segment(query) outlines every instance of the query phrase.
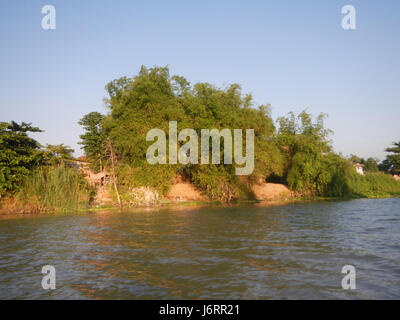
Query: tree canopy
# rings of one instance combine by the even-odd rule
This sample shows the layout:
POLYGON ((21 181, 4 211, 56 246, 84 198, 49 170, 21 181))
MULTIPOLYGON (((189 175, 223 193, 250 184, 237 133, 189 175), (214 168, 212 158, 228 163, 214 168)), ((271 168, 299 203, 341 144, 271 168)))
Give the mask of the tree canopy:
POLYGON ((47 144, 44 151, 44 156, 46 160, 47 163, 51 165, 62 165, 71 160, 73 159, 73 152, 75 151, 68 146, 66 146, 63 144, 53 145, 47 144))
POLYGON ((394 142, 392 147, 386 148, 385 151, 389 153, 390 153, 383 162, 383 168, 390 172, 394 174, 400 174, 400 141, 398 142, 394 142))
MULTIPOLYGON (((104 130, 104 134, 112 140, 118 159, 118 168, 121 177, 120 182, 128 188, 137 185, 150 185, 164 192, 178 173, 185 175, 212 197, 219 197, 223 194, 242 192, 235 186, 238 179, 235 175, 232 165, 220 165, 210 166, 192 165, 184 167, 180 165, 149 165, 146 160, 146 152, 151 143, 146 140, 146 133, 155 127, 168 132, 169 121, 178 121, 178 131, 185 128, 192 128, 200 135, 201 129, 254 129, 255 139, 255 169, 250 179, 256 179, 273 174, 281 175, 283 171, 283 155, 278 145, 273 138, 276 129, 270 114, 269 105, 254 105, 251 94, 242 95, 240 85, 233 84, 221 89, 207 83, 198 83, 191 85, 184 77, 176 75, 171 76, 167 67, 147 68, 143 66, 138 75, 132 78, 124 77, 110 82, 106 87, 109 97, 105 100, 111 112, 101 120, 101 129, 95 130, 83 120, 79 123, 90 129, 87 134, 82 136, 82 144, 86 147, 85 152, 88 157, 94 153, 88 148, 91 137, 88 133, 94 132, 97 137, 99 131, 104 130)), ((222 141, 221 146, 221 158, 225 155, 222 141)), ((85 115, 84 119, 93 118, 93 113, 85 115)), ((95 119, 101 119, 98 114, 95 119)))
POLYGON ((20 185, 23 180, 30 172, 36 166, 43 162, 43 155, 40 150, 40 144, 35 140, 28 136, 28 132, 43 132, 38 127, 34 127, 29 123, 23 122, 19 124, 13 121, 10 123, 4 122, 0 122, 0 195, 4 195, 6 192, 16 190, 20 185))
POLYGON ((84 147, 82 147, 88 160, 94 162, 98 162, 100 165, 96 167, 101 171, 103 170, 103 160, 106 154, 105 137, 104 131, 101 123, 104 119, 106 117, 98 112, 91 112, 83 117, 78 123, 84 128, 85 132, 84 134, 80 135, 82 141, 78 143, 84 147))

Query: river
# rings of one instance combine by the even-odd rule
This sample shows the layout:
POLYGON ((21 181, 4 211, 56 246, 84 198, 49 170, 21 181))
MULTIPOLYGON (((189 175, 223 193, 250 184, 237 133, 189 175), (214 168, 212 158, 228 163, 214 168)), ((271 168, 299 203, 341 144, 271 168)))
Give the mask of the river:
POLYGON ((350 201, 298 203, 272 207, 266 207, 252 204, 229 207, 210 206, 199 208, 184 207, 155 210, 137 210, 129 212, 104 212, 50 216, 0 219, 0 299, 400 299, 400 199, 363 199, 350 201), (343 290, 341 284, 343 276, 341 272, 343 265, 353 265, 356 270, 356 290, 343 290), (53 265, 56 271, 56 290, 44 290, 41 286, 43 265, 53 265))

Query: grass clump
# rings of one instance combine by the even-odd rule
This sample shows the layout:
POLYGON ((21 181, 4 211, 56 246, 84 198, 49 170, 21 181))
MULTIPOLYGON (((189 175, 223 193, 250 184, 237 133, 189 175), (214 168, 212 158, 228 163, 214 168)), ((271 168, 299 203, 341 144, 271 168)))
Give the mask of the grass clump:
POLYGON ((19 191, 15 197, 17 204, 25 210, 31 212, 51 212, 77 210, 87 208, 92 200, 94 193, 90 188, 79 171, 66 167, 60 166, 58 167, 42 167, 32 172, 24 181, 19 191))

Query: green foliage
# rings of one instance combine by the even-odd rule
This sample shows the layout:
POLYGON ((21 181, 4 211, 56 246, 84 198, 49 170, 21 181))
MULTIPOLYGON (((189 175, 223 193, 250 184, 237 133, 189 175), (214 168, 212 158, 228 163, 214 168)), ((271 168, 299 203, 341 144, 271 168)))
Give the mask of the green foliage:
POLYGON ((95 166, 96 171, 102 171, 103 167, 103 161, 106 156, 105 138, 106 138, 102 125, 102 121, 104 120, 105 116, 97 112, 92 112, 86 115, 77 123, 84 128, 85 132, 83 135, 79 135, 82 141, 78 143, 84 147, 82 147, 88 160, 94 163, 98 162, 98 166, 95 166))
POLYGON ((368 158, 364 163, 365 168, 366 172, 377 172, 379 171, 378 162, 375 158, 368 158))
POLYGON ((297 116, 291 111, 288 116, 278 118, 279 127, 277 140, 281 146, 287 146, 290 155, 293 156, 297 153, 300 152, 312 154, 317 154, 329 152, 331 148, 330 142, 327 137, 333 132, 329 129, 325 129, 323 121, 326 116, 325 114, 319 114, 313 123, 312 115, 304 111, 303 111, 297 116))
POLYGON ((393 174, 399 174, 400 172, 400 140, 399 142, 395 142, 393 143, 394 147, 388 148, 384 150, 392 154, 387 155, 382 167, 393 174))
POLYGON ((63 145, 65 144, 53 145, 51 145, 47 144, 43 155, 46 163, 53 166, 56 165, 63 165, 69 161, 67 160, 72 160, 73 158, 73 152, 75 151, 68 146, 63 145))
POLYGON ((14 122, 9 123, 1 122, 0 127, 0 195, 9 194, 8 202, 16 201, 15 206, 23 211, 52 211, 64 209, 76 209, 88 205, 91 192, 79 171, 64 166, 67 161, 72 159, 73 150, 63 144, 57 145, 47 145, 46 150, 40 150, 40 144, 28 136, 27 132, 41 132, 40 129, 25 123, 18 124, 14 122))
POLYGON ((288 184, 292 190, 303 192, 311 192, 316 191, 318 174, 321 172, 321 162, 317 154, 308 154, 300 152, 294 155, 291 161, 291 166, 288 172, 287 179, 288 184))
POLYGON ((347 159, 352 163, 354 164, 358 163, 364 165, 365 171, 368 172, 375 172, 379 171, 378 160, 374 158, 371 157, 366 160, 355 155, 349 155, 351 156, 347 159))
POLYGON ((91 191, 80 172, 74 169, 59 166, 61 167, 42 167, 33 171, 30 175, 26 177, 21 187, 20 191, 16 194, 16 198, 19 204, 25 207, 37 208, 38 211, 48 211, 71 210, 86 208, 89 204, 91 191))
MULTIPOLYGON (((304 111, 297 116, 290 112, 288 117, 282 117, 278 119, 280 126, 277 139, 286 151, 287 163, 287 173, 286 180, 291 189, 301 193, 329 197, 371 197, 396 194, 400 194, 400 183, 388 175, 377 173, 378 169, 377 161, 371 157, 365 160, 353 155, 347 160, 332 152, 330 142, 326 139, 331 131, 324 129, 323 122, 324 115, 320 115, 314 123, 311 116, 304 111), (364 163, 367 173, 366 177, 356 173, 352 163, 364 163)), ((394 153, 396 149, 390 149, 394 153)))
POLYGON ((331 154, 331 147, 328 138, 331 131, 324 128, 323 121, 326 115, 320 114, 314 122, 311 115, 304 111, 297 115, 291 112, 287 117, 278 117, 279 129, 276 139, 285 151, 286 157, 286 169, 285 174, 288 185, 292 190, 303 193, 321 193, 330 182, 329 179, 332 179, 334 173, 326 171, 330 161, 335 156, 331 154))
POLYGON ((340 156, 334 153, 330 153, 324 157, 322 163, 322 169, 318 177, 317 182, 317 188, 318 192, 321 196, 330 197, 349 197, 351 191, 347 179, 349 175, 354 173, 355 169, 349 162, 340 156))
MULTIPOLYGON (((198 83, 192 86, 183 76, 170 76, 168 68, 156 67, 148 69, 143 66, 138 75, 132 79, 124 77, 110 82, 106 87, 110 97, 106 101, 111 113, 102 121, 106 134, 112 139, 118 158, 118 169, 119 183, 125 190, 138 185, 153 186, 165 192, 175 176, 184 170, 196 185, 213 198, 224 194, 231 199, 231 193, 237 196, 241 191, 236 188, 237 179, 231 165, 193 165, 184 169, 179 165, 163 165, 159 167, 150 165, 146 160, 146 151, 153 142, 146 141, 146 134, 150 129, 159 128, 168 134, 169 121, 178 121, 178 131, 187 128, 193 128, 200 138, 201 129, 254 129, 255 137, 255 167, 252 179, 273 174, 283 175, 284 157, 277 144, 273 139, 275 128, 269 113, 269 106, 259 106, 254 108, 251 95, 242 96, 239 85, 233 84, 224 89, 217 88, 208 83, 198 83)), ((223 156, 223 143, 221 143, 221 159, 223 156)))
POLYGON ((132 188, 144 186, 150 187, 156 190, 161 194, 166 193, 172 181, 175 177, 175 171, 169 167, 171 165, 156 165, 150 166, 150 165, 139 167, 134 167, 127 164, 121 163, 117 168, 118 183, 121 189, 121 193, 128 193, 132 188))
POLYGON ((43 153, 39 150, 40 145, 37 141, 29 137, 27 133, 30 132, 41 132, 40 128, 34 127, 29 124, 23 122, 19 124, 13 121, 11 123, 1 122, 0 125, 0 197, 8 192, 12 192, 17 190, 24 179, 33 169, 43 162, 43 153))
POLYGON ((374 173, 368 173, 364 176, 358 174, 354 171, 346 177, 351 196, 360 197, 377 197, 396 196, 400 195, 400 182, 395 180, 391 175, 380 172, 374 173))
MULTIPOLYGON (((138 75, 132 78, 124 77, 110 82, 106 87, 109 96, 105 101, 111 112, 105 117, 95 112, 85 116, 79 123, 85 126, 86 134, 81 136, 86 154, 90 160, 101 159, 106 157, 103 145, 105 137, 109 138, 116 150, 118 183, 123 193, 129 192, 134 187, 149 186, 165 194, 177 174, 183 174, 212 199, 228 201, 250 193, 236 175, 232 165, 150 165, 146 159, 146 151, 153 141, 146 141, 146 133, 153 128, 158 128, 166 132, 168 140, 169 121, 178 121, 178 131, 187 128, 193 128, 200 138, 201 129, 254 129, 255 137, 255 169, 247 181, 252 182, 267 178, 286 182, 292 190, 305 194, 335 197, 347 197, 357 194, 357 189, 352 182, 359 178, 350 162, 364 162, 368 172, 376 172, 378 168, 375 159, 370 158, 366 161, 355 156, 350 157, 350 161, 332 152, 331 142, 328 138, 332 131, 324 128, 325 114, 320 114, 315 120, 306 110, 297 115, 290 112, 288 116, 278 118, 279 129, 277 133, 271 117, 269 105, 255 106, 251 94, 242 95, 240 85, 232 84, 223 89, 214 86, 208 83, 198 83, 191 85, 184 77, 175 75, 171 76, 167 67, 147 68, 143 66, 138 75)), ((396 169, 396 157, 390 157, 390 168, 396 169)), ((221 140, 221 159, 223 156, 224 140, 221 140)), ((399 151, 392 148, 387 150, 395 153, 399 151)), ((167 163, 169 150, 167 146, 167 163)))
POLYGON ((195 166, 190 170, 191 180, 197 188, 201 190, 209 199, 216 200, 220 200, 224 202, 228 202, 233 200, 238 197, 244 197, 248 198, 252 197, 251 191, 239 179, 234 173, 235 169, 233 166, 221 165, 213 165, 209 166, 195 166))
POLYGON ((362 163, 364 163, 364 159, 361 158, 355 155, 351 154, 349 158, 349 161, 355 164, 356 163, 364 164, 362 163))

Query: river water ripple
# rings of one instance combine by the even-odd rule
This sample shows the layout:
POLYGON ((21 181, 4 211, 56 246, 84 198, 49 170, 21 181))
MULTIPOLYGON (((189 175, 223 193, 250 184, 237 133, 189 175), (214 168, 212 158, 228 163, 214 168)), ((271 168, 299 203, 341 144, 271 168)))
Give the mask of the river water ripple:
POLYGON ((7 219, 0 220, 0 299, 400 299, 400 199, 365 199, 348 201, 293 204, 276 207, 265 207, 254 205, 244 205, 233 207, 206 207, 194 209, 163 209, 156 211, 113 212, 7 219), (344 265, 353 265, 356 269, 356 290, 343 290, 341 286, 342 277, 341 270, 344 265), (42 290, 42 265, 53 265, 56 269, 56 290, 42 290))

